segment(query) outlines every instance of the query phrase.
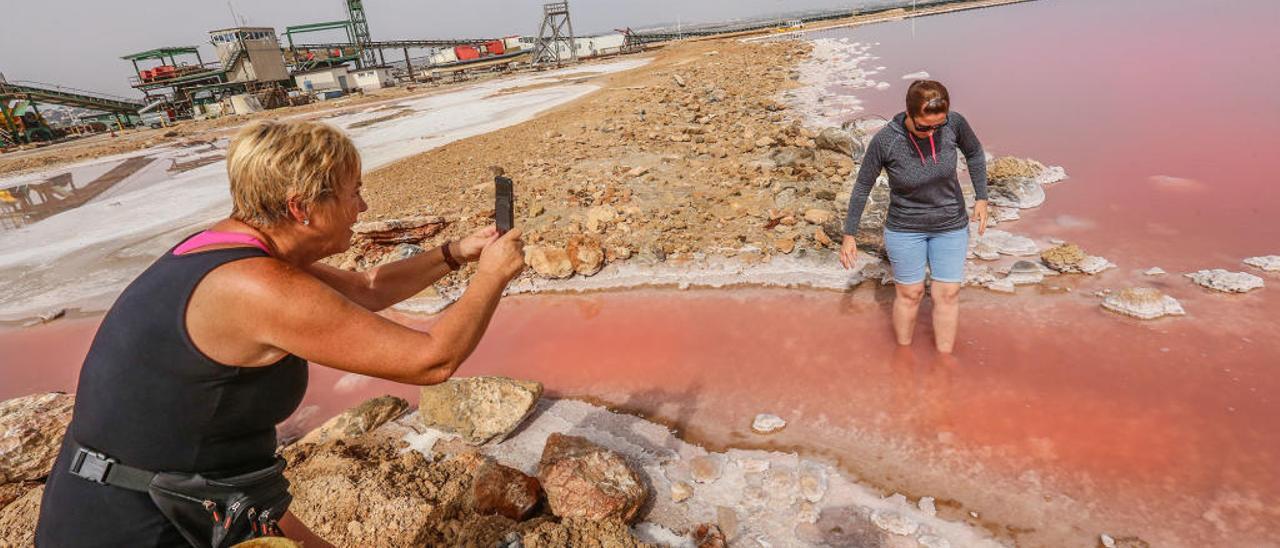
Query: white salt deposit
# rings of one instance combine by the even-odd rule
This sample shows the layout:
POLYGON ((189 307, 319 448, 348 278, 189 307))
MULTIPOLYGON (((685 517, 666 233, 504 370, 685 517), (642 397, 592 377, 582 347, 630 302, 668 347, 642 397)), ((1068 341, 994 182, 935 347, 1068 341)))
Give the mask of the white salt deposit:
MULTIPOLYGON (((150 157, 157 161, 121 181, 110 190, 89 203, 14 230, 0 231, 0 278, 7 280, 6 291, 0 294, 0 319, 19 319, 56 306, 104 309, 124 286, 184 234, 191 233, 225 215, 231 209, 224 160, 179 173, 167 171, 170 165, 226 152, 225 140, 212 147, 188 148, 165 146, 2 179, 0 188, 45 179, 68 172, 79 187, 131 157, 150 157)), ((608 73, 629 70, 646 64, 648 59, 629 59, 483 82, 435 95, 406 99, 328 118, 324 122, 346 129, 361 151, 364 169, 370 170, 457 140, 521 123, 545 111, 596 90, 597 86, 567 84, 496 96, 498 91, 547 82, 585 72, 608 73), (400 108, 412 114, 354 129, 350 125, 380 117, 400 108)))

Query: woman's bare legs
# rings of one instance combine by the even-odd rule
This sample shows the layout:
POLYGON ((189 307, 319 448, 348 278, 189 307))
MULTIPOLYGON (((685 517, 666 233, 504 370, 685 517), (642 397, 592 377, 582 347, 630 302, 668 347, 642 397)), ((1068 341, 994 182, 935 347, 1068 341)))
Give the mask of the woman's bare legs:
POLYGON ((924 295, 924 283, 906 285, 895 284, 896 294, 893 310, 893 323, 895 335, 899 345, 906 346, 911 344, 918 314, 918 310, 924 295))
POLYGON ((958 295, 962 284, 956 283, 934 281, 931 285, 930 293, 933 303, 933 322, 936 348, 940 353, 948 354, 953 351, 957 333, 959 312, 958 295))

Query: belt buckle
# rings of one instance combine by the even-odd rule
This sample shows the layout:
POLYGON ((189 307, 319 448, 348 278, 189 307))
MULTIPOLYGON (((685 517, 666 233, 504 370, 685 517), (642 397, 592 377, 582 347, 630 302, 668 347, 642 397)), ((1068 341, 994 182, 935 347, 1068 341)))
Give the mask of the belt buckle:
POLYGON ((93 482, 104 484, 111 466, 117 462, 101 453, 96 452, 80 447, 73 458, 70 472, 74 475, 93 482))

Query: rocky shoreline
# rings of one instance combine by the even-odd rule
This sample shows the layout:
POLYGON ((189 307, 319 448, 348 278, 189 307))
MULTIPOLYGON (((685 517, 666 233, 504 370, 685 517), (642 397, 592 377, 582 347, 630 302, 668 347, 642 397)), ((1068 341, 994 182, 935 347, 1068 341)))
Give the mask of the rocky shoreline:
MULTIPOLYGON (((339 546, 668 546, 709 547, 733 545, 1001 546, 984 531, 938 517, 933 498, 881 493, 852 481, 830 463, 788 452, 732 449, 717 453, 680 440, 667 427, 578 400, 542 398, 540 384, 500 377, 472 377, 423 388, 417 411, 404 400, 389 396, 373 399, 346 411, 300 439, 281 446, 295 500, 290 510, 320 535, 339 546)), ((44 485, 70 415, 73 395, 49 393, 0 402, 0 545, 30 545, 44 485)), ((783 427, 783 418, 765 415, 760 436, 783 427)))

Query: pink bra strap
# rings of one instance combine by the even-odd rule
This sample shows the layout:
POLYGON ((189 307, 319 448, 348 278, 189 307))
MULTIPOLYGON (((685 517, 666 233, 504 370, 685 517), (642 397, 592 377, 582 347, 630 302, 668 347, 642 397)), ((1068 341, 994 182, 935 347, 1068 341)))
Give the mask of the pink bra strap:
POLYGON ((230 232, 223 232, 206 230, 192 237, 173 250, 173 255, 182 255, 199 248, 211 245, 230 244, 240 244, 251 245, 260 249, 269 254, 270 252, 263 242, 255 237, 247 234, 230 232))

